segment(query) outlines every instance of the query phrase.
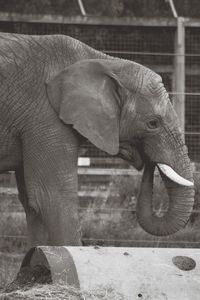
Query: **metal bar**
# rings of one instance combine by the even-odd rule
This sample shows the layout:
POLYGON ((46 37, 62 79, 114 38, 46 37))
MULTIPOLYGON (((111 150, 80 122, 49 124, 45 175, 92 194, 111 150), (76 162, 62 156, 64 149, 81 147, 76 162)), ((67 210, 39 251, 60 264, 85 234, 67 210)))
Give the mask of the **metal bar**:
MULTIPOLYGON (((187 241, 179 240, 175 241, 165 240, 146 240, 128 239, 104 239, 98 238, 100 239, 94 238, 83 238, 82 240, 84 241, 99 242, 99 241, 112 243, 115 242, 128 243, 126 242, 141 243, 154 243, 158 244, 162 243, 167 244, 200 244, 200 241, 187 241)), ((0 235, 0 239, 10 238, 21 239, 27 239, 28 237, 29 236, 13 235, 0 235)))
MULTIPOLYGON (((82 168, 78 168, 78 175, 89 175, 94 176, 92 175, 102 176, 106 175, 110 176, 114 175, 121 176, 121 175, 130 176, 141 175, 142 173, 142 171, 138 171, 135 169, 124 169, 102 168, 88 168, 80 167, 82 168)), ((2 193, 6 193, 8 190, 8 194, 16 194, 18 193, 17 188, 7 188, 1 187, 0 190, 0 194, 2 193)), ((199 132, 186 132, 186 134, 200 134, 199 132)), ((197 173, 199 173, 198 171, 197 173)))
MULTIPOLYGON (((104 212, 105 213, 110 212, 108 213, 113 212, 129 212, 133 213, 136 212, 136 207, 135 209, 131 209, 115 208, 109 208, 93 207, 94 208, 86 207, 78 207, 78 211, 79 210, 90 212, 94 212, 98 211, 102 213, 104 212)), ((200 213, 200 210, 192 210, 191 214, 192 213, 200 213)), ((166 211, 168 210, 159 210, 159 212, 164 213, 168 212, 166 211)), ((157 210, 153 209, 153 212, 157 212, 157 210)), ((190 211, 187 212, 190 213, 190 211)))
MULTIPOLYGON (((131 209, 121 208, 110 208, 94 207, 80 207, 79 205, 78 209, 79 211, 94 212, 98 211, 98 212, 102 213, 121 212, 129 212, 133 213, 136 212, 136 208, 131 209)), ((81 198, 87 197, 94 198, 96 201, 97 197, 106 198, 109 196, 109 193, 103 192, 95 193, 95 191, 93 192, 88 192, 85 196, 84 193, 79 194, 77 195, 81 198)), ((6 216, 10 216, 18 214, 25 217, 25 212, 23 211, 10 211, 4 212, 0 211, 0 215, 6 216)), ((200 213, 200 210, 196 209, 193 209, 191 213, 200 213)), ((159 210, 159 212, 164 213, 166 213, 166 210, 159 210)), ((111 192, 111 196, 120 197, 116 194, 112 194, 111 192)), ((153 209, 153 212, 157 212, 157 210, 153 209)), ((22 206, 18 206, 17 209, 18 207, 22 208, 22 206)), ((190 213, 191 212, 189 210, 188 213, 190 213)), ((81 199, 81 201, 85 201, 83 200, 81 199)), ((14 207, 12 206, 11 206, 12 208, 14 207)))
POLYGON ((77 0, 81 13, 83 16, 86 16, 86 13, 82 0, 77 0))
POLYGON ((97 242, 99 241, 112 243, 115 242, 122 242, 126 243, 128 242, 145 243, 156 243, 175 244, 200 244, 200 241, 177 241, 159 240, 145 240, 123 239, 104 239, 98 238, 100 239, 92 238, 83 238, 83 241, 92 241, 97 242))
POLYGON ((185 135, 200 135, 200 132, 185 132, 185 135))
POLYGON ((14 238, 27 239, 28 236, 14 235, 0 235, 0 238, 14 238))
POLYGON ((200 94, 200 92, 168 92, 168 94, 177 95, 186 95, 199 96, 200 94))
POLYGON ((90 16, 91 15, 83 16, 68 16, 56 14, 55 15, 51 14, 26 14, 6 12, 0 12, 0 21, 15 22, 39 23, 51 23, 74 24, 97 25, 127 26, 144 26, 159 27, 163 26, 170 27, 176 27, 176 21, 172 18, 155 18, 133 17, 119 17, 121 18, 114 17, 90 16))
MULTIPOLYGON (((174 66, 172 65, 155 65, 145 64, 146 66, 147 67, 153 70, 158 73, 173 73, 174 69, 174 66)), ((194 65, 190 66, 186 66, 185 73, 186 71, 186 75, 194 76, 197 75, 197 76, 200 75, 200 68, 197 66, 193 66, 194 65)))
MULTIPOLYGON (((67 16, 59 14, 28 14, 5 12, 0 12, 0 21, 13 22, 41 23, 53 23, 72 24, 95 25, 130 26, 153 27, 176 27, 176 22, 175 18, 168 18, 162 17, 158 18, 136 17, 119 17, 121 18, 114 17, 90 16, 91 15, 83 16, 67 16)), ((185 18, 185 27, 200 27, 200 18, 185 18)))
POLYGON ((131 176, 141 174, 141 172, 137 171, 134 169, 105 169, 91 168, 93 169, 85 168, 78 168, 78 174, 81 175, 107 175, 111 176, 114 175, 127 175, 131 176))
POLYGON ((100 50, 108 54, 117 54, 134 55, 143 55, 162 56, 178 56, 195 57, 200 57, 200 54, 195 54, 190 53, 186 54, 176 53, 160 52, 147 52, 131 51, 115 50, 100 50))
POLYGON ((176 95, 174 103, 174 107, 176 111, 180 121, 180 125, 182 129, 183 133, 185 130, 185 35, 184 18, 177 18, 177 28, 175 36, 175 50, 174 52, 180 55, 175 55, 174 60, 174 67, 173 86, 173 90, 177 91, 175 95, 176 95))
POLYGON ((200 27, 200 19, 198 18, 184 18, 185 20, 184 24, 185 22, 185 27, 200 27))
POLYGON ((174 5, 174 4, 173 0, 168 0, 168 1, 170 5, 171 10, 174 17, 175 18, 179 17, 178 16, 176 9, 174 5))

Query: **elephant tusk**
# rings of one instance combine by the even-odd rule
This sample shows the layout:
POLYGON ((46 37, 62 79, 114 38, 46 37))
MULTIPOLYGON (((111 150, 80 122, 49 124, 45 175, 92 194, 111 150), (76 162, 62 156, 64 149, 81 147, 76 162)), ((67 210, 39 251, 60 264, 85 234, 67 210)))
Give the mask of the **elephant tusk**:
POLYGON ((164 164, 158 163, 157 165, 162 172, 170 179, 180 185, 185 186, 193 186, 194 184, 194 183, 184 178, 179 175, 169 166, 164 164))

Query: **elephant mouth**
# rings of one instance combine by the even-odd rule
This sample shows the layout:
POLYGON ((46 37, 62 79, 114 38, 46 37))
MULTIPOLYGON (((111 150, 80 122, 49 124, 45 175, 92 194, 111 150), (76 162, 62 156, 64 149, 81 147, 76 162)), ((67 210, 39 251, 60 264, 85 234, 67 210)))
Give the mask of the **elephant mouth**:
POLYGON ((143 168, 145 163, 140 153, 137 148, 133 146, 128 143, 124 142, 121 142, 120 145, 119 154, 118 152, 117 156, 125 160, 131 164, 133 166, 139 171, 143 168))
MULTIPOLYGON (((139 151, 139 145, 137 145, 133 146, 126 142, 120 142, 120 147, 119 151, 118 156, 132 164, 136 169, 140 171, 143 167, 151 161, 148 156, 145 155, 143 151, 139 151)), ((169 164, 158 162, 152 162, 154 165, 158 167, 159 171, 172 181, 181 186, 190 187, 194 185, 193 182, 183 177, 176 172, 169 164)))
POLYGON ((193 186, 194 184, 193 182, 186 179, 181 176, 177 173, 168 165, 160 163, 158 163, 156 164, 160 171, 167 177, 174 182, 182 186, 193 186))

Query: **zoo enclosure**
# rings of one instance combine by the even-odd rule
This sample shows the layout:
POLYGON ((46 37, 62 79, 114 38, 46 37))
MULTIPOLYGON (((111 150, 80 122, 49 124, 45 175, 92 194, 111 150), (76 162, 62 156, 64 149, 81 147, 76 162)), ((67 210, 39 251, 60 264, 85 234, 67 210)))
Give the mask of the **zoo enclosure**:
MULTIPOLYGON (((193 162, 199 163, 200 159, 200 104, 199 100, 200 94, 200 21, 193 19, 179 18, 175 19, 169 18, 117 18, 79 17, 47 16, 32 16, 16 14, 0 14, 0 31, 30 34, 66 34, 78 39, 99 50, 111 55, 135 61, 148 67, 160 74, 179 117, 182 128, 185 134, 185 140, 189 150, 189 156, 193 162)), ((120 160, 111 158, 106 154, 88 143, 82 148, 81 156, 86 156, 91 158, 91 166, 95 166, 104 167, 113 165, 116 167, 128 167, 128 165, 120 160)))
MULTIPOLYGON (((132 60, 151 68, 162 76, 165 86, 178 113, 182 126, 185 130, 185 137, 191 159, 197 164, 200 159, 200 125, 199 116, 200 108, 199 104, 200 88, 200 22, 193 19, 179 19, 179 29, 177 29, 177 20, 164 18, 155 19, 135 18, 122 18, 118 19, 86 17, 66 17, 46 16, 42 17, 12 14, 0 14, 0 31, 28 34, 66 34, 78 39, 95 48, 114 56, 132 60)), ((87 185, 87 193, 80 189, 80 204, 84 205, 91 200, 97 203, 90 209, 91 205, 79 208, 84 214, 89 227, 93 228, 97 220, 92 216, 101 210, 106 211, 105 217, 103 214, 97 218, 102 218, 102 224, 112 221, 123 214, 124 223, 130 221, 131 216, 135 215, 135 198, 130 206, 129 199, 123 209, 121 201, 117 208, 111 198, 110 207, 104 207, 105 202, 101 198, 104 191, 99 190, 99 194, 92 195, 87 184, 95 181, 98 187, 106 182, 110 184, 109 170, 93 170, 97 167, 104 168, 115 168, 115 175, 133 175, 132 169, 121 170, 121 168, 129 168, 128 164, 118 159, 110 157, 90 144, 89 142, 83 147, 81 155, 90 158, 92 168, 79 168, 79 174, 94 175, 99 176, 82 176, 81 183, 84 189, 87 185), (97 202, 101 203, 99 208, 97 202)), ((197 232, 188 227, 188 239, 181 236, 176 240, 156 238, 152 240, 145 236, 141 239, 141 232, 138 233, 138 238, 131 238, 127 235, 123 236, 123 240, 118 240, 116 232, 106 241, 105 237, 98 236, 98 241, 102 240, 104 244, 119 243, 134 245, 171 245, 199 247, 199 240, 197 232)), ((10 183, 11 196, 7 195, 11 202, 6 213, 2 205, 2 213, 10 218, 20 216, 22 208, 17 201, 17 191, 11 188, 15 185, 10 183)), ((6 232, 0 235, 0 241, 4 241, 2 245, 4 247, 6 239, 20 241, 23 237, 21 232, 16 236, 6 232)), ((199 200, 193 211, 193 225, 199 214, 199 200)), ((89 242, 95 241, 96 233, 94 229, 94 234, 90 233, 89 242)), ((133 184, 131 179, 131 184, 124 187, 125 193, 133 184)), ((115 187, 121 186, 122 190, 122 183, 116 181, 115 187)), ((122 233, 126 235, 127 224, 122 233)), ((123 202, 126 202, 126 196, 122 195, 123 202)), ((6 195, 1 194, 3 201, 6 195)), ((200 193, 198 189, 197 200, 200 193)), ((4 226, 8 228, 6 221, 4 226)))

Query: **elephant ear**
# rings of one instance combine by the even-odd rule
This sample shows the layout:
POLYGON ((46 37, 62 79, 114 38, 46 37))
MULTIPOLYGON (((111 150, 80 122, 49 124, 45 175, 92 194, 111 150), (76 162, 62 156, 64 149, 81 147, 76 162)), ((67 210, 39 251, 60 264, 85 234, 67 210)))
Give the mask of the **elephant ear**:
POLYGON ((106 66, 106 59, 103 63, 101 60, 83 60, 72 65, 63 70, 47 84, 47 92, 49 100, 54 109, 58 114, 61 120, 66 124, 72 124, 73 128, 77 130, 82 135, 88 139, 92 143, 100 149, 112 155, 118 154, 119 148, 119 116, 120 112, 119 107, 119 95, 118 90, 119 84, 117 78, 106 66))

